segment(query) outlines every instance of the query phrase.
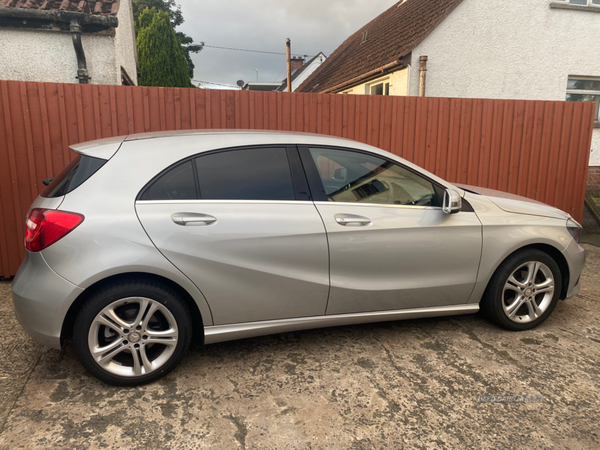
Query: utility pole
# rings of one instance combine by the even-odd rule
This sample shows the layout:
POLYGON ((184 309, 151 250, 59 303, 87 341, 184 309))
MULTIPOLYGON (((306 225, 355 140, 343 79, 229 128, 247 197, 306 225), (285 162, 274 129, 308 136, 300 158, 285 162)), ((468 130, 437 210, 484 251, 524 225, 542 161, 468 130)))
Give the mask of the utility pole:
POLYGON ((287 38, 286 41, 286 47, 287 69, 287 86, 288 92, 292 93, 291 76, 291 42, 289 38, 287 38))

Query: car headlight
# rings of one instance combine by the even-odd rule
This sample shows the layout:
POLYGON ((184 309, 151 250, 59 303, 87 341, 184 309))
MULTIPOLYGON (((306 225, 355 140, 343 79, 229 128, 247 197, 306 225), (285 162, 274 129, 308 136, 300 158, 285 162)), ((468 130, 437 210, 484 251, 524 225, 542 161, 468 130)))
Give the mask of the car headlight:
POLYGON ((570 218, 569 218, 566 225, 569 232, 577 243, 579 244, 582 231, 582 226, 574 220, 570 218))

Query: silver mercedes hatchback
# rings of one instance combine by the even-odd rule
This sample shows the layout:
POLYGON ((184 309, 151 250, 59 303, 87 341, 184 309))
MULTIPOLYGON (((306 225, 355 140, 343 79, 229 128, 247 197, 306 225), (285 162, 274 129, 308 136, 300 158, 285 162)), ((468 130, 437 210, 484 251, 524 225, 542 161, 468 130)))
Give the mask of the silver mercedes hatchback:
POLYGON ((540 324, 551 314, 558 301, 578 293, 586 254, 578 243, 581 227, 568 214, 532 200, 474 187, 453 185, 388 152, 346 139, 298 133, 211 130, 145 134, 100 140, 72 146, 78 157, 53 179, 31 207, 26 220, 26 257, 12 285, 16 315, 24 328, 37 341, 57 349, 71 336, 80 361, 91 374, 113 385, 136 385, 156 380, 171 371, 180 361, 192 341, 205 344, 269 334, 331 326, 482 312, 493 322, 509 330, 527 330, 540 324))

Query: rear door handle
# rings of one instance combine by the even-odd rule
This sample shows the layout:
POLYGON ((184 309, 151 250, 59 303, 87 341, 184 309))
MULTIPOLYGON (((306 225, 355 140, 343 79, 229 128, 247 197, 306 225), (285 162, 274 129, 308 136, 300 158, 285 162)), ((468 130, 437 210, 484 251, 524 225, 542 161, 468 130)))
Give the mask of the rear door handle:
POLYGON ((369 218, 362 216, 350 214, 337 214, 334 216, 337 223, 344 226, 366 226, 372 224, 372 222, 369 218))
POLYGON ((206 214, 194 213, 175 213, 170 216, 175 224, 186 226, 199 226, 210 225, 218 220, 214 217, 206 214))

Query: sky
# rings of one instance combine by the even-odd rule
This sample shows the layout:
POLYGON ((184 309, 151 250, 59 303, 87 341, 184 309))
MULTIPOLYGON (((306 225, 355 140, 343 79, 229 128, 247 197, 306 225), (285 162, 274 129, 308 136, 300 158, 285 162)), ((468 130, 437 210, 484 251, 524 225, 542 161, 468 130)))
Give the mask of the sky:
POLYGON ((185 21, 176 31, 182 31, 192 37, 195 42, 202 42, 211 46, 224 47, 284 53, 280 55, 223 50, 206 47, 192 58, 195 65, 194 80, 202 82, 200 87, 221 88, 225 87, 204 83, 208 82, 234 86, 237 80, 256 81, 258 68, 258 82, 282 81, 286 75, 285 40, 291 38, 292 56, 317 55, 321 50, 327 57, 349 36, 399 0, 198 0, 179 0, 185 21))

